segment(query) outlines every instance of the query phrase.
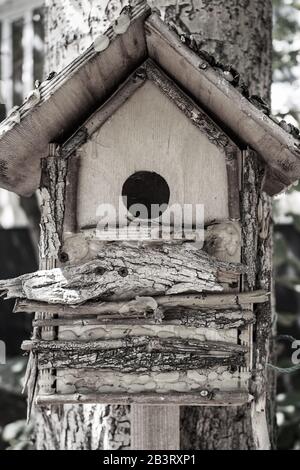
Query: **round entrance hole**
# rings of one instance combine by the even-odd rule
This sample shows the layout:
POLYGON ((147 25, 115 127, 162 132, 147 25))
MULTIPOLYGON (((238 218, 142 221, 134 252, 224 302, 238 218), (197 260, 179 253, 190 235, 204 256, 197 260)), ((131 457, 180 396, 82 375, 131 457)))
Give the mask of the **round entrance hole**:
POLYGON ((170 197, 170 190, 168 184, 164 178, 155 172, 145 171, 138 171, 127 178, 122 189, 122 195, 124 203, 128 210, 134 217, 142 219, 157 219, 167 208, 170 197))

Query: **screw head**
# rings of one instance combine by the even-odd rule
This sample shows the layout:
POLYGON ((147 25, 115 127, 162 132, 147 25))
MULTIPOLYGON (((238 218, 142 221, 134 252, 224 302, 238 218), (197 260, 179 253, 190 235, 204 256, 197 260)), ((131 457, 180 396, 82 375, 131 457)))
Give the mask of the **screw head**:
POLYGON ((200 391, 200 395, 203 397, 207 397, 209 395, 209 391, 205 389, 200 391))

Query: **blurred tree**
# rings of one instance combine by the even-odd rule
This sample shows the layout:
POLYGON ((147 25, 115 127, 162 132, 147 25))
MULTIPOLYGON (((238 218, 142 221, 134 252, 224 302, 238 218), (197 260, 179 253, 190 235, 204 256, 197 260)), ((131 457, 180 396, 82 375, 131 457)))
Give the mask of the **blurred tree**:
MULTIPOLYGON (((274 238, 274 261, 276 276, 276 307, 278 315, 278 335, 288 335, 300 339, 300 191, 300 185, 298 184, 274 202, 275 229, 274 238)), ((300 123, 300 108, 299 104, 300 92, 300 0, 273 0, 274 10, 273 57, 273 90, 272 94, 274 114, 296 125, 300 123)), ((280 373, 278 383, 278 423, 279 427, 278 444, 278 449, 300 449, 300 372, 289 375, 280 373)), ((280 341, 278 345, 278 366, 287 367, 291 365, 291 358, 293 351, 290 342, 280 341)))
POLYGON ((274 23, 273 38, 273 80, 275 84, 273 96, 273 107, 276 114, 282 118, 291 117, 297 122, 300 117, 300 111, 299 100, 295 99, 295 96, 291 96, 293 90, 297 86, 299 95, 300 66, 299 62, 300 40, 300 0, 273 0, 274 23), (280 90, 285 90, 284 96, 278 96, 280 90))

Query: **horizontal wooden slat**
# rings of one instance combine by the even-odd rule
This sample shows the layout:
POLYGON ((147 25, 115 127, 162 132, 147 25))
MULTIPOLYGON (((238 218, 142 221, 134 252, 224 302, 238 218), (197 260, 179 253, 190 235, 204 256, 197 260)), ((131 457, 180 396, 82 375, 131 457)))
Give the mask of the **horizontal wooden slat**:
POLYGON ((198 393, 203 390, 207 389, 216 391, 241 390, 248 390, 249 379, 251 375, 249 371, 229 371, 226 366, 218 366, 207 369, 199 369, 191 370, 162 372, 156 371, 145 371, 141 373, 110 371, 106 371, 94 369, 56 369, 56 393, 65 394, 75 394, 116 393, 120 394, 135 393, 170 393, 174 392, 187 393, 198 393))
POLYGON ((216 366, 227 366, 231 370, 246 365, 245 355, 248 351, 247 347, 231 343, 221 342, 192 340, 179 338, 166 338, 143 336, 132 337, 127 336, 119 339, 105 340, 99 340, 90 342, 70 341, 40 341, 36 340, 23 342, 22 349, 26 351, 31 351, 38 354, 38 365, 39 369, 57 368, 61 369, 65 368, 84 369, 113 370, 125 372, 143 372, 147 370, 166 371, 193 369, 201 369, 216 366))
POLYGON ((133 403, 138 404, 161 405, 184 405, 207 406, 219 406, 242 405, 249 402, 254 398, 246 391, 216 391, 213 396, 203 397, 198 393, 181 393, 155 394, 151 393, 147 394, 125 394, 127 395, 113 393, 93 394, 84 394, 62 395, 58 394, 45 396, 41 395, 37 396, 36 403, 41 406, 47 405, 70 404, 108 403, 113 404, 118 404, 129 405, 133 403))
MULTIPOLYGON (((204 309, 196 311, 182 310, 177 308, 173 311, 163 313, 160 319, 152 312, 130 312, 123 314, 106 314, 93 318, 80 318, 80 315, 76 314, 76 308, 71 318, 61 318, 33 320, 33 327, 56 326, 95 326, 111 324, 130 325, 148 325, 160 323, 164 325, 180 325, 188 327, 200 328, 201 327, 208 328, 210 327, 219 329, 242 328, 249 324, 254 323, 255 319, 253 311, 249 309, 235 308, 237 309, 204 309)), ((22 302, 19 307, 22 311, 22 302)), ((81 306, 80 310, 85 311, 81 306)), ((45 313, 47 309, 42 310, 45 313)), ((56 311, 60 313, 60 309, 56 311)))
MULTIPOLYGON (((98 316, 100 321, 106 321, 134 319, 143 318, 146 322, 154 316, 153 311, 149 307, 147 301, 141 302, 132 301, 110 302, 88 302, 83 305, 72 306, 60 304, 48 304, 44 302, 40 302, 27 300, 18 300, 14 309, 14 313, 28 313, 41 312, 71 316, 75 319, 82 316, 98 316)), ((171 311, 177 309, 191 311, 202 311, 202 309, 232 309, 232 307, 240 306, 246 310, 248 304, 255 304, 267 302, 269 298, 268 292, 262 290, 239 293, 224 293, 216 294, 157 296, 154 299, 158 306, 165 312, 171 311)), ((166 322, 169 316, 166 313, 166 322)))
MULTIPOLYGON (((0 291, 6 292, 8 298, 22 298, 55 304, 76 305, 95 299, 110 300, 128 300, 133 299, 137 296, 149 296, 165 294, 178 294, 192 292, 215 292, 227 290, 231 287, 237 287, 241 274, 246 272, 247 268, 240 264, 222 262, 200 250, 192 243, 178 244, 170 246, 164 243, 157 245, 134 246, 117 243, 105 243, 94 240, 95 248, 94 259, 82 264, 76 264, 44 271, 39 271, 4 281, 0 281, 0 291)), ((74 248, 80 250, 80 246, 74 245, 74 248)))

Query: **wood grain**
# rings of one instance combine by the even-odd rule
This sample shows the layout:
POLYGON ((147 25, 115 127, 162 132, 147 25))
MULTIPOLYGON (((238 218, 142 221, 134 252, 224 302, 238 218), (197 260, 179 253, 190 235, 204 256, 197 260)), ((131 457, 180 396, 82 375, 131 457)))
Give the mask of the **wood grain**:
POLYGON ((239 264, 221 262, 210 256, 192 244, 187 243, 171 246, 162 244, 157 246, 141 246, 121 245, 117 243, 103 243, 96 258, 86 263, 27 274, 14 279, 0 282, 0 290, 6 293, 6 298, 22 298, 55 304, 77 305, 92 299, 113 300, 128 300, 133 299, 137 296, 154 296, 164 294, 177 294, 193 292, 213 292, 226 290, 226 286, 237 285, 241 273, 246 272, 246 268, 239 264))
POLYGON ((216 391, 214 398, 207 397, 203 397, 199 394, 191 393, 184 394, 180 393, 164 394, 129 394, 125 395, 117 394, 88 394, 62 395, 58 394, 49 396, 37 396, 36 403, 42 406, 48 405, 71 404, 105 403, 118 404, 146 404, 170 406, 174 405, 203 406, 220 406, 241 405, 249 402, 252 398, 247 391, 234 390, 225 392, 216 391))

